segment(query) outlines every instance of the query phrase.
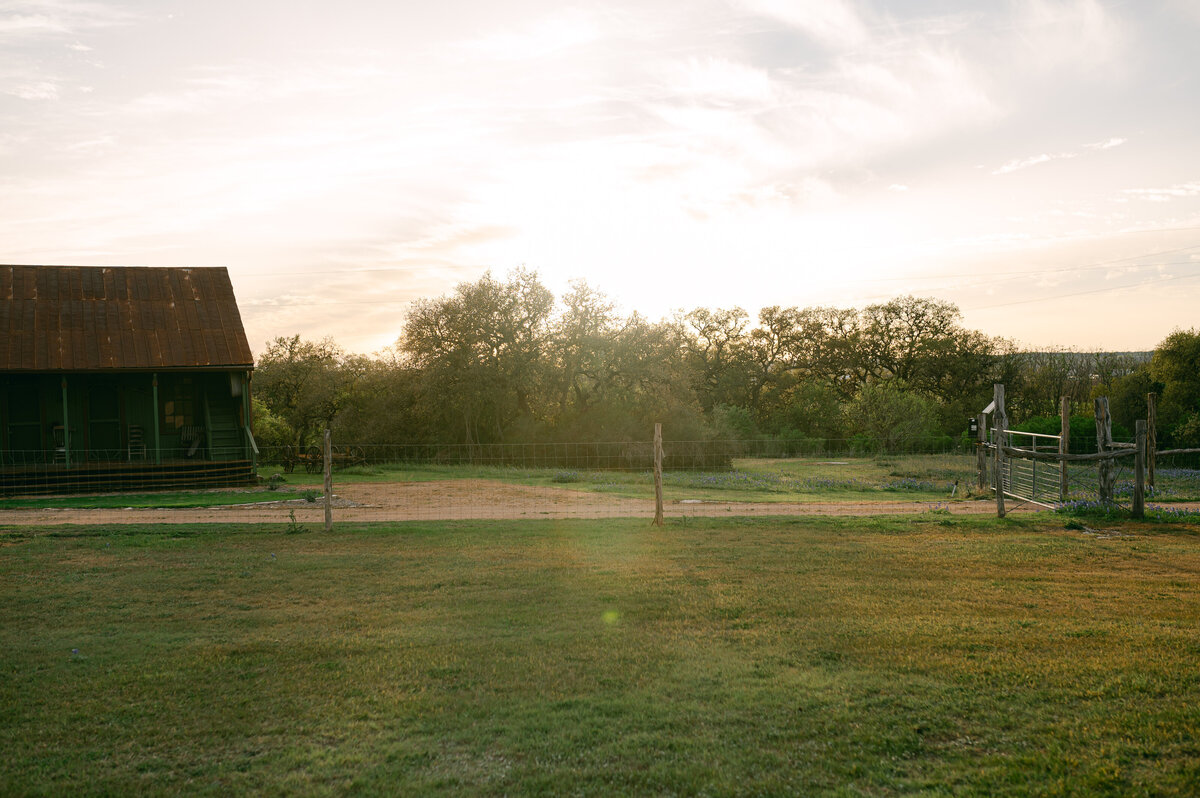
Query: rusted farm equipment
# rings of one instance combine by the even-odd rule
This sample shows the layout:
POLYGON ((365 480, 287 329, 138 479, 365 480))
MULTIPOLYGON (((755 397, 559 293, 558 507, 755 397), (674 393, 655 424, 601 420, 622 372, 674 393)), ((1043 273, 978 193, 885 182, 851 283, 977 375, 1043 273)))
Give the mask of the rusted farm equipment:
MULTIPOLYGON (((293 446, 284 447, 280 455, 281 464, 286 472, 292 473, 298 464, 308 473, 320 473, 323 469, 324 457, 320 446, 312 445, 302 450, 293 446)), ((364 448, 355 445, 335 446, 331 450, 331 467, 337 469, 367 464, 364 448)))

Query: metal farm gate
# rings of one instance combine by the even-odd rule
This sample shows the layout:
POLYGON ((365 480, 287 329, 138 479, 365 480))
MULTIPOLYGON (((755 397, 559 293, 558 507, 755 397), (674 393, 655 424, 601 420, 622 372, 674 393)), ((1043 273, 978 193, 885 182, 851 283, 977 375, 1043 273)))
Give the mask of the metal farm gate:
MULTIPOLYGON (((1026 459, 1011 455, 1004 459, 1001 476, 1002 489, 1007 496, 1043 506, 1050 507, 1063 500, 1061 468, 1059 464, 1033 459, 1026 459)), ((1011 430, 1003 430, 1010 447, 1035 452, 1059 452, 1061 436, 1011 430)), ((996 489, 994 475, 991 488, 996 489)))

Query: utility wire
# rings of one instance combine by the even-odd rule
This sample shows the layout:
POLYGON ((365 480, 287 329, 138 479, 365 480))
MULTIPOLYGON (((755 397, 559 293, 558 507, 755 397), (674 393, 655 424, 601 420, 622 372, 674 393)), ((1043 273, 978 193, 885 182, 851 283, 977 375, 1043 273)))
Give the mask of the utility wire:
POLYGON ((1197 277, 1198 275, 1176 275, 1166 276, 1156 280, 1118 286, 1112 286, 1058 295, 1028 298, 1004 303, 962 309, 976 311, 1007 307, 1073 297, 1137 288, 1147 285, 1197 277))

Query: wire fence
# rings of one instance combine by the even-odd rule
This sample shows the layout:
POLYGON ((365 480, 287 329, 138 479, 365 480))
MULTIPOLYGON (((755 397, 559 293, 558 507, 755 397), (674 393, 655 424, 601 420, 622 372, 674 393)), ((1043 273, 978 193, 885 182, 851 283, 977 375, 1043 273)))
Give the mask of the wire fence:
MULTIPOLYGON (((347 521, 653 517, 655 506, 652 443, 648 441, 470 445, 454 444, 334 444, 331 449, 333 517, 347 521)), ((947 509, 963 513, 973 504, 986 513, 985 502, 958 503, 958 499, 991 499, 990 491, 979 490, 975 446, 958 444, 930 453, 927 440, 885 444, 860 438, 807 441, 803 446, 772 440, 664 441, 663 479, 665 517, 789 515, 813 512, 867 514, 947 509)), ((5 452, 0 487, 6 497, 87 494, 98 496, 96 502, 77 502, 74 506, 115 508, 95 522, 116 521, 116 509, 134 507, 133 517, 144 522, 235 521, 313 525, 322 523, 324 452, 316 447, 262 447, 253 460, 239 459, 242 449, 172 449, 106 458, 48 452, 5 452), (163 510, 178 500, 169 493, 193 492, 186 510, 163 510)), ((1194 456, 1161 457, 1147 500, 1200 500, 1200 472, 1194 456)), ((1071 500, 1097 497, 1094 465, 1070 463, 1071 500)), ((1038 463, 1035 472, 1015 477, 1037 483, 1038 490, 1057 491, 1058 464, 1038 463)), ((1130 500, 1133 475, 1129 464, 1118 460, 1117 501, 1130 500)))
MULTIPOLYGON (((330 447, 334 510, 341 516, 362 520, 652 516, 655 508, 652 441, 474 445, 448 444, 381 445, 340 443, 330 447)), ((864 457, 862 439, 810 442, 800 452, 794 444, 763 440, 733 441, 665 441, 662 474, 668 518, 718 514, 788 514, 800 504, 817 502, 940 501, 971 482, 971 457, 963 450, 933 454, 908 452, 928 445, 894 446, 892 454, 864 457)), ((117 493, 107 506, 120 507, 130 492, 153 494, 150 499, 127 506, 151 508, 160 506, 156 491, 218 491, 217 497, 198 497, 181 519, 208 520, 219 509, 229 518, 278 520, 284 512, 306 523, 319 519, 323 500, 324 451, 315 447, 263 447, 253 461, 226 459, 238 455, 237 449, 165 450, 109 459, 51 452, 7 452, 0 483, 5 496, 117 493)), ((158 517, 139 512, 144 521, 158 517)))
POLYGON ((256 482, 256 464, 242 447, 214 447, 202 449, 187 447, 162 447, 157 452, 144 449, 69 449, 62 447, 47 449, 6 449, 0 452, 0 495, 64 494, 115 491, 133 491, 246 486, 256 482))
MULTIPOLYGON (((653 445, 652 441, 458 444, 434 443, 406 444, 333 444, 334 467, 396 464, 462 466, 507 466, 521 468, 559 468, 593 470, 644 470, 653 466, 653 445)), ((730 470, 735 459, 777 459, 786 458, 892 456, 918 454, 965 454, 973 451, 973 444, 951 438, 896 440, 857 436, 853 438, 784 440, 766 439, 738 440, 663 440, 663 470, 730 470)), ((263 447, 259 462, 278 466, 289 473, 298 469, 314 473, 323 468, 323 450, 318 445, 263 447)))

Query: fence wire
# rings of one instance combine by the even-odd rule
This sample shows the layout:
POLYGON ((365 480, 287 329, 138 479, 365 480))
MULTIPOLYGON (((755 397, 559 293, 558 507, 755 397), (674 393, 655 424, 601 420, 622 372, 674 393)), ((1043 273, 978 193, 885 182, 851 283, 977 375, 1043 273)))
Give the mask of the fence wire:
MULTIPOLYGON (((572 517, 650 517, 654 514, 653 445, 650 441, 472 445, 452 444, 334 444, 331 458, 335 513, 365 521, 572 517)), ((821 501, 852 503, 922 501, 934 504, 974 485, 973 456, 966 448, 931 454, 925 442, 892 446, 893 452, 866 458, 863 451, 877 444, 860 439, 803 443, 771 441, 665 441, 663 447, 664 508, 668 518, 718 514, 789 514, 801 503, 821 501)), ((321 521, 324 452, 316 447, 261 448, 254 461, 222 460, 222 450, 169 450, 138 457, 73 456, 67 461, 51 452, 9 452, 0 479, 5 496, 146 493, 152 498, 134 507, 155 507, 157 492, 185 490, 220 494, 194 500, 198 506, 180 516, 202 521, 236 517, 243 520, 277 520, 288 514, 305 523, 321 521)))
MULTIPOLYGON (((561 518, 652 517, 654 512, 653 443, 649 441, 471 445, 455 444, 333 444, 331 458, 335 516, 349 520, 376 521, 505 518, 561 518)), ((991 497, 978 489, 975 445, 958 445, 931 452, 927 440, 897 443, 859 439, 832 440, 664 441, 663 482, 665 516, 796 514, 822 503, 865 514, 886 510, 888 502, 912 512, 955 499, 991 497)), ((148 494, 151 498, 129 503, 143 508, 171 505, 167 492, 195 491, 194 509, 175 513, 170 520, 236 520, 272 522, 291 517, 308 525, 322 520, 324 451, 315 447, 262 447, 253 460, 236 459, 240 450, 181 448, 146 453, 112 452, 4 452, 0 488, 7 497, 58 494, 148 494)), ((1200 463, 1192 455, 1159 458, 1156 486, 1147 490, 1147 500, 1200 500, 1200 463)), ((1058 502, 1059 465, 1009 459, 1008 485, 1049 504, 1058 502)), ((1068 501, 1099 497, 1095 463, 1070 463, 1068 501)), ((1133 491, 1131 460, 1118 460, 1116 497, 1127 502, 1133 491)), ((124 501, 117 497, 106 506, 117 507, 124 501)))

